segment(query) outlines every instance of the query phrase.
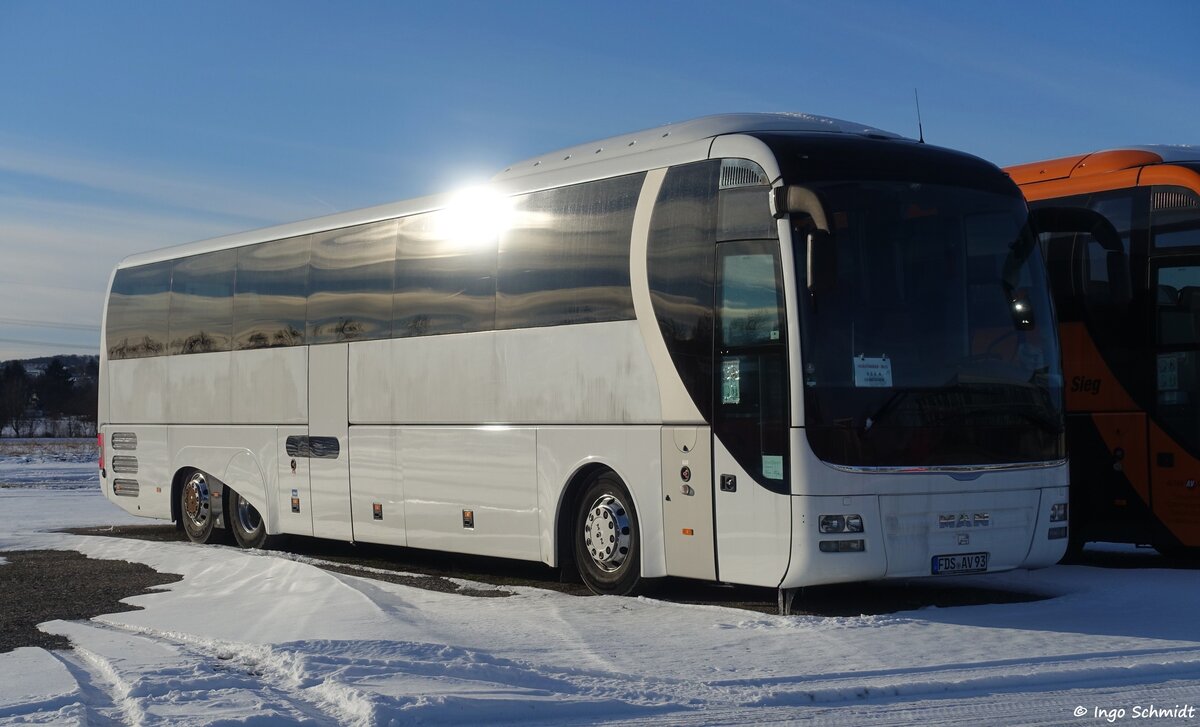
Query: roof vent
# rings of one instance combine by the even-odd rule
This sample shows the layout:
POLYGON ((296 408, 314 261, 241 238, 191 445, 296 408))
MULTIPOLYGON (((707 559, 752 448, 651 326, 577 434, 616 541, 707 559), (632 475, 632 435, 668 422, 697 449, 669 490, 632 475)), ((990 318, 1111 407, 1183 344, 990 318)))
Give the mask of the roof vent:
POLYGON ((723 190, 733 188, 753 186, 769 186, 769 181, 763 169, 755 162, 743 159, 723 159, 721 168, 719 188, 723 190))

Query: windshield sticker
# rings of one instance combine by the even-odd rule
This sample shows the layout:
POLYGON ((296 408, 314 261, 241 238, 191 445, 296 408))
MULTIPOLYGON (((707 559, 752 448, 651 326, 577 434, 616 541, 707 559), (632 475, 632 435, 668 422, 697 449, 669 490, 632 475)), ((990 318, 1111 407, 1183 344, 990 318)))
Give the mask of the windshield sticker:
POLYGON ((740 404, 740 360, 736 358, 727 358, 722 361, 721 382, 721 392, 722 404, 740 404))
POLYGON ((862 354, 853 359, 855 386, 861 388, 892 388, 892 371, 890 359, 885 355, 881 357, 867 357, 862 354))
POLYGON ((782 455, 762 455, 762 468, 763 476, 768 479, 779 480, 783 480, 783 459, 782 455))

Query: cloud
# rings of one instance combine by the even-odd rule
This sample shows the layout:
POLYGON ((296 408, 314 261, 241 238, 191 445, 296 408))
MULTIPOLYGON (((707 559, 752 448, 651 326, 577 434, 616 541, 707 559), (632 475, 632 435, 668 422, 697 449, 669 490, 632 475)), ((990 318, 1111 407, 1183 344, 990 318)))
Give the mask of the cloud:
POLYGON ((38 149, 36 143, 29 140, 0 137, 0 172, 16 175, 26 175, 58 183, 83 187, 169 207, 240 219, 244 225, 263 225, 312 216, 326 211, 314 208, 312 202, 301 203, 232 185, 225 179, 206 179, 196 175, 178 176, 147 165, 139 166, 86 155, 38 149))
POLYGON ((325 206, 297 191, 296 201, 241 189, 222 180, 176 176, 157 169, 112 162, 85 153, 77 155, 36 149, 36 145, 0 135, 0 308, 6 320, 0 324, 0 359, 77 352, 97 346, 99 324, 109 275, 118 261, 131 254, 326 212, 325 206), (95 325, 95 331, 70 330, 59 325, 95 325), (48 325, 12 325, 14 321, 41 322, 48 325))

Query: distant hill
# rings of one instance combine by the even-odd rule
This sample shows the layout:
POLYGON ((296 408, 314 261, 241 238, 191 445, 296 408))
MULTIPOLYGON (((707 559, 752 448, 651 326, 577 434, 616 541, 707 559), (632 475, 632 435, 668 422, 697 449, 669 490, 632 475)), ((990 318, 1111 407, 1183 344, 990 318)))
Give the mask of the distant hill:
MULTIPOLYGON (((66 354, 68 355, 49 356, 25 359, 12 359, 23 365, 27 373, 31 376, 40 376, 53 359, 57 358, 70 373, 75 380, 95 382, 97 374, 99 355, 84 355, 66 354)), ((2 361, 0 365, 1 368, 10 361, 2 361)))

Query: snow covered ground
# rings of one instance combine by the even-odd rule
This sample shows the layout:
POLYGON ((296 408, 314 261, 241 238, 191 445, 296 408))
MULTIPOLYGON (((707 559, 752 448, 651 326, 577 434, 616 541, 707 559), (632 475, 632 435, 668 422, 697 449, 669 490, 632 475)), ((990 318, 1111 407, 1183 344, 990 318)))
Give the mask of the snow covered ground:
POLYGON ((94 465, 33 455, 18 464, 1 455, 0 549, 76 549, 93 557, 131 560, 184 577, 156 593, 128 599, 145 610, 106 615, 84 622, 51 621, 40 628, 70 638, 71 651, 22 648, 0 655, 0 724, 35 722, 59 724, 244 724, 572 723, 719 724, 810 720, 818 724, 1193 724, 1200 701, 1200 581, 1195 570, 1117 569, 1074 566, 949 580, 946 587, 985 585, 1053 596, 1037 602, 946 608, 862 617, 770 616, 722 607, 678 605, 652 599, 584 598, 517 586, 507 598, 483 598, 431 591, 331 572, 284 556, 224 548, 51 533, 46 530, 74 525, 139 522, 110 505, 89 484, 94 465))

